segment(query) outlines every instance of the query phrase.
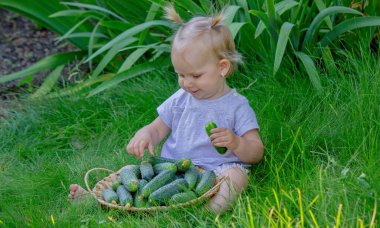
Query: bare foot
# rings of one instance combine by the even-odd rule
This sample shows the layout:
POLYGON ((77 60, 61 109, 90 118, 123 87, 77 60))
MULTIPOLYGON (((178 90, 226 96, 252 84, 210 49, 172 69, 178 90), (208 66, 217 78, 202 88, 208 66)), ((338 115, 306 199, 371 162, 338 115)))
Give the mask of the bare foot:
POLYGON ((70 187, 70 193, 68 197, 70 201, 76 201, 84 198, 84 196, 88 196, 88 190, 87 192, 84 188, 77 184, 71 184, 70 187))

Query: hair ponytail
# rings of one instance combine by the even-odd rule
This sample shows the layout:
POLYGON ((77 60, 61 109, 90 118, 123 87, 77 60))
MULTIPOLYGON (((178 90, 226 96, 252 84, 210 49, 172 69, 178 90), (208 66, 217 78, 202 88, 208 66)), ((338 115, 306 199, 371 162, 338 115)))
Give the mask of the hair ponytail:
POLYGON ((169 5, 165 7, 165 13, 166 11, 165 18, 167 18, 169 20, 173 21, 181 25, 184 25, 184 22, 180 16, 175 10, 174 6, 171 4, 169 4, 169 5))
POLYGON ((210 28, 214 28, 219 25, 222 24, 222 23, 224 19, 224 15, 222 14, 218 14, 220 15, 217 15, 211 18, 210 27, 210 28))

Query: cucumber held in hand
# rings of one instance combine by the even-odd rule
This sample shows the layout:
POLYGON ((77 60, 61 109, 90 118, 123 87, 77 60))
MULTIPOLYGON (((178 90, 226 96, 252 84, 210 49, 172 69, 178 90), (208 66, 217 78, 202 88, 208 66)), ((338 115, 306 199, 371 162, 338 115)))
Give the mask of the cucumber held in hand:
MULTIPOLYGON (((207 133, 208 136, 210 137, 212 133, 211 132, 212 129, 217 128, 217 125, 213 122, 211 121, 206 124, 205 129, 207 133)), ((217 152, 221 154, 225 154, 227 152, 227 148, 225 147, 219 147, 215 146, 215 148, 217 151, 217 152)))

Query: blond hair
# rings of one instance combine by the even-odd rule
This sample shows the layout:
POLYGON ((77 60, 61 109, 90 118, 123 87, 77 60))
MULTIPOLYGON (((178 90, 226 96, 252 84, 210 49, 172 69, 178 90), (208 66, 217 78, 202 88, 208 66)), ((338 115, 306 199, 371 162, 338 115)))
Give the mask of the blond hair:
POLYGON ((185 23, 179 15, 174 9, 173 5, 170 5, 165 8, 166 14, 166 18, 175 22, 180 25, 179 29, 175 33, 172 43, 172 47, 176 45, 181 42, 190 41, 197 39, 203 39, 208 43, 211 50, 215 55, 219 59, 228 59, 231 63, 231 68, 228 73, 232 73, 237 68, 238 64, 242 63, 242 58, 240 54, 236 51, 234 41, 231 33, 227 26, 223 22, 224 16, 222 12, 214 16, 205 17, 203 16, 198 16, 193 18, 185 23))

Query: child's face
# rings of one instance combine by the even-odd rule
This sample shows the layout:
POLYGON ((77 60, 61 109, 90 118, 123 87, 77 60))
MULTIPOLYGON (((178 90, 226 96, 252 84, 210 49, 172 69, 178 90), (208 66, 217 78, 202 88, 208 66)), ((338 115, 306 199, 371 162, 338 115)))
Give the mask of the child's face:
POLYGON ((221 76, 227 74, 231 63, 227 59, 219 60, 205 45, 198 41, 196 41, 181 47, 173 47, 171 57, 174 68, 178 75, 178 81, 180 86, 194 97, 198 99, 211 99, 219 97, 224 94, 226 86, 225 78, 221 76))

